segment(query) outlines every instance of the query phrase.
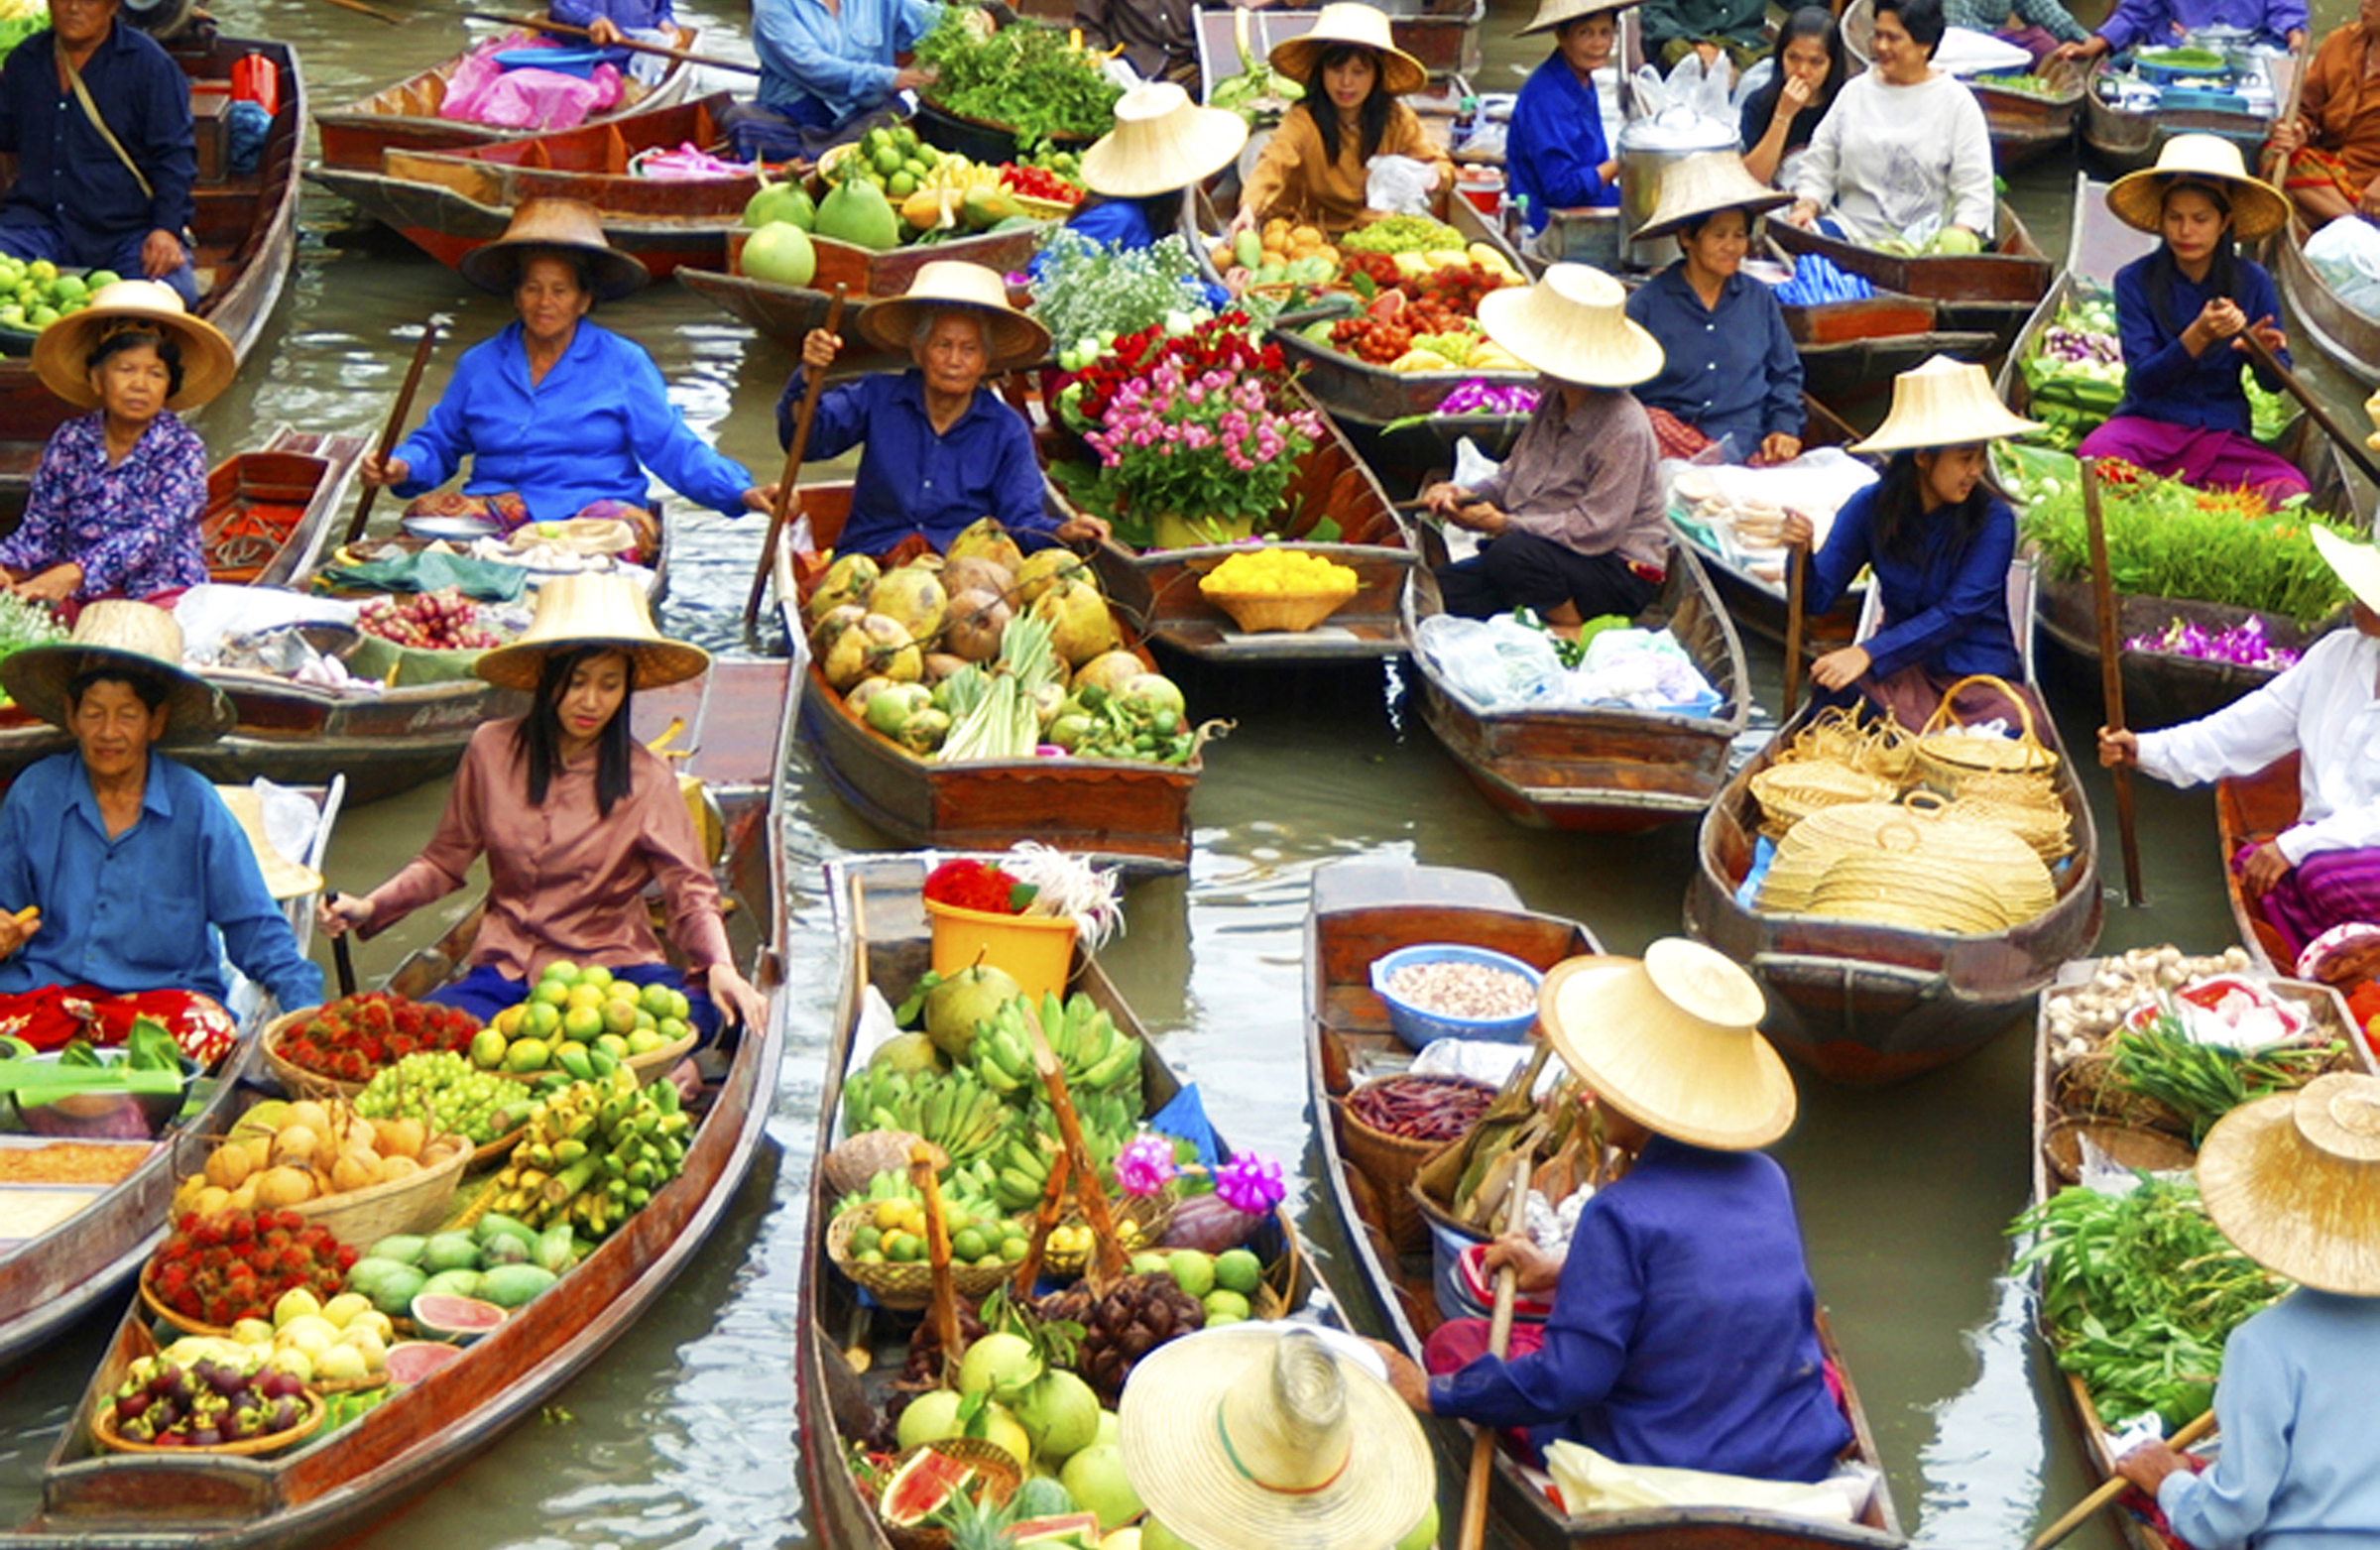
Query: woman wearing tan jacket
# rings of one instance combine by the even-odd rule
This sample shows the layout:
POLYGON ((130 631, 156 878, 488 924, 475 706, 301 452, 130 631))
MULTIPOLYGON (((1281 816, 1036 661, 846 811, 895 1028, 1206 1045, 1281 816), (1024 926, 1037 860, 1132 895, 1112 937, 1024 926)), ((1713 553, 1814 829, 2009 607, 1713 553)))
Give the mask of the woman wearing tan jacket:
POLYGON ((1319 227, 1334 236, 1354 226, 1365 207, 1368 164, 1377 156, 1403 156, 1428 165, 1435 175, 1434 190, 1442 197, 1453 185, 1453 166, 1447 151, 1429 141, 1417 115, 1398 98, 1425 85, 1427 72, 1417 60, 1393 47, 1385 15, 1369 4, 1342 2, 1323 6, 1314 31, 1276 46, 1269 57, 1272 68, 1305 84, 1306 97, 1290 109, 1246 183, 1235 227, 1244 229, 1275 216, 1319 227))

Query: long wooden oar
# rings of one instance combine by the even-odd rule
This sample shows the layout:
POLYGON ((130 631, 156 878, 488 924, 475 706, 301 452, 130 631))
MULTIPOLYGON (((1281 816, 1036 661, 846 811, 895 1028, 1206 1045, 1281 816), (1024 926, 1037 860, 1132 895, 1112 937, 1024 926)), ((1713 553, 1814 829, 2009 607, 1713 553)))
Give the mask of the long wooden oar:
MULTIPOLYGON (((438 331, 438 321, 433 317, 425 320, 410 367, 383 432, 377 456, 384 464, 398 443, 438 331)), ((349 544, 356 542, 365 533, 371 511, 379 491, 379 486, 366 484, 343 541, 349 544)))
MULTIPOLYGON (((331 938, 337 983, 342 997, 353 997, 357 992, 357 983, 348 931, 342 931, 331 938)), ((325 895, 325 901, 333 906, 343 897, 339 891, 331 890, 325 895)))
MULTIPOLYGON (((2080 463, 2101 665, 2104 724, 2112 732, 2125 731, 2125 713, 2121 672, 2119 619, 2107 546, 2095 459, 2085 458, 2080 463)), ((2137 908, 2144 900, 2130 767, 2118 766, 2110 772, 2113 777, 2128 902, 2137 908)))
POLYGON ((2349 433, 2291 369, 2280 361, 2266 344, 2250 330, 2243 330, 2238 336, 2244 343, 2246 353, 2261 366, 2278 376, 2287 390, 2296 397, 2316 423, 2329 436, 2367 478, 2380 485, 2380 468, 2366 452, 2362 439, 2349 433))
MULTIPOLYGON (((2073 1509, 2032 1540, 2026 1550, 2050 1550, 2097 1512, 2117 1498, 2129 1484, 2122 1476, 2116 1476, 2101 1485, 2073 1509)), ((2214 1412, 2208 1410, 2184 1426, 2169 1442, 2176 1449, 2185 1449, 2207 1434, 2214 1426, 2214 1412)))
MULTIPOLYGON (((1457 1543, 1460 1550, 1478 1550, 1483 1545, 1496 1440, 1494 1427, 1477 1425, 1457 1543)), ((1501 1361, 1507 1354, 1517 1288, 1517 1271, 1507 1262, 1497 1273, 1489 1337, 1489 1353, 1501 1361)), ((1513 1173, 1504 1227, 1506 1234, 1524 1232, 1534 1146, 1524 1147, 1513 1173)))
MULTIPOLYGON (((651 55, 709 68, 759 75, 763 72, 761 65, 694 54, 663 46, 623 38, 603 47, 615 47, 632 52, 651 55)), ((545 19, 467 10, 458 14, 468 19, 485 21, 530 30, 573 36, 584 39, 592 37, 590 29, 545 19)))
POLYGON ((344 9, 368 16, 390 25, 403 25, 407 19, 357 0, 328 0, 329 3, 344 9))
MULTIPOLYGON (((2311 46, 2310 42, 2291 54, 2292 75, 2287 103, 2274 124, 2293 122, 2297 118, 2302 99, 2303 88, 2310 61, 2308 55, 2311 46)), ((2295 221, 2295 206, 2287 191, 2287 179, 2294 152, 2285 152, 2279 158, 2271 180, 2272 186, 2280 191, 2289 209, 2289 220, 2295 221)), ((2289 240, 2286 230, 2282 235, 2282 240, 2289 240)))
POLYGON ((1787 612, 1783 689, 1780 723, 1791 720, 1800 698, 1805 631, 1805 612, 1809 550, 1805 544, 1790 544, 1787 553, 1787 612))
MULTIPOLYGON (((827 373, 813 370, 808 377, 788 444, 777 496, 744 614, 744 622, 748 628, 756 622, 770 582, 782 534, 796 499, 796 481, 808 441, 815 410, 827 373)), ((838 332, 846 301, 847 286, 836 285, 822 330, 832 335, 838 332)))

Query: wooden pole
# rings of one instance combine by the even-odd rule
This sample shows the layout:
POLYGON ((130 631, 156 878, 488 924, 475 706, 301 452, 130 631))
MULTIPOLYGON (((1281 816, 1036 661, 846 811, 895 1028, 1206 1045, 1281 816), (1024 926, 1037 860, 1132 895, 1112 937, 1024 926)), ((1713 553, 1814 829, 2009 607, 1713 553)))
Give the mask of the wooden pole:
POLYGON ((941 1379, 945 1384, 955 1383, 964 1351, 951 1258, 950 1235, 942 1218, 938 1181, 928 1144, 920 1140, 910 1148, 910 1180, 922 1195, 931 1286, 930 1320, 940 1344, 941 1379))
MULTIPOLYGON (((664 58, 700 66, 757 75, 763 73, 760 65, 693 54, 663 46, 622 38, 607 46, 664 58)), ((592 36, 588 28, 545 19, 467 10, 460 13, 463 17, 531 30, 587 38, 592 36)), ((333 3, 353 3, 353 0, 333 0, 333 3)))
POLYGON ((329 3, 344 9, 368 16, 390 25, 402 25, 407 19, 364 3, 360 0, 328 0, 329 3))
MULTIPOLYGON (((398 443, 438 331, 438 324, 434 316, 425 320, 411 364, 383 432, 377 455, 385 463, 398 443)), ((366 484, 343 541, 352 544, 364 535, 380 487, 366 484)))
MULTIPOLYGON (((1477 1425, 1457 1542, 1460 1550, 1480 1550, 1484 1540, 1495 1441, 1494 1428, 1477 1425)), ((1517 1288, 1517 1271, 1508 1262, 1497 1273, 1489 1337, 1489 1352, 1500 1361, 1507 1354, 1517 1288)), ((1533 1153, 1533 1146, 1524 1148, 1512 1173, 1504 1227, 1506 1233, 1524 1232, 1533 1153)))
MULTIPOLYGON (((2074 1508, 2031 1541, 2026 1550, 2048 1550, 2062 1541, 2098 1511, 2116 1499, 2130 1483, 2117 1475, 2100 1486, 2074 1508)), ((2170 1441, 2175 1449, 2185 1449, 2213 1429, 2215 1417, 2209 1409, 2183 1427, 2170 1441)))
POLYGON ((1065 1153, 1073 1160, 1073 1187, 1093 1237, 1092 1279, 1100 1286, 1121 1277, 1129 1268, 1129 1258, 1116 1236, 1115 1226, 1098 1174, 1082 1136, 1079 1121, 1060 1065, 1033 1009, 1028 1004, 1024 1013, 1036 1070, 1050 1099, 1065 1153))
MULTIPOLYGON (((2303 86, 2310 61, 2311 34, 2306 45, 2291 54, 2292 75, 2286 104, 2275 124, 2292 122, 2297 118, 2302 99, 2303 86)), ((2279 157, 2271 181, 2273 186, 2280 191, 2289 209, 2289 218, 2294 224, 2295 206, 2287 191, 2287 179, 2294 153, 2284 153, 2279 157)), ((2289 239, 2285 230, 2283 240, 2289 239)))
MULTIPOLYGON (((336 978, 342 998, 353 997, 357 992, 357 983, 348 931, 343 931, 331 938, 336 978)), ((338 890, 330 890, 325 896, 326 902, 334 906, 342 896, 338 890)))
MULTIPOLYGON (((2115 733, 2125 730, 2120 631, 2095 459, 2083 458, 2080 464, 2101 666, 2104 725, 2115 733)), ((2137 908, 2144 900, 2130 767, 2119 766, 2112 770, 2128 903, 2137 908)))
POLYGON ((1780 724, 1790 721, 1800 700, 1806 624, 1805 615, 1809 551, 1806 545, 1794 543, 1787 550, 1787 613, 1783 688, 1780 724))
MULTIPOLYGON (((809 375, 788 444, 777 496, 744 614, 744 621, 748 628, 756 622, 770 582, 781 537, 795 501, 796 481, 812 425, 815 409, 827 374, 816 370, 809 375)), ((847 286, 836 285, 822 330, 831 334, 838 333, 847 298, 847 286)))
POLYGON ((2380 486, 2380 468, 2366 452, 2363 441, 2343 428, 2317 397, 2252 331, 2243 330, 2239 337, 2251 359, 2280 378, 2284 386, 2301 404, 2312 418, 2338 446, 2368 479, 2380 486))

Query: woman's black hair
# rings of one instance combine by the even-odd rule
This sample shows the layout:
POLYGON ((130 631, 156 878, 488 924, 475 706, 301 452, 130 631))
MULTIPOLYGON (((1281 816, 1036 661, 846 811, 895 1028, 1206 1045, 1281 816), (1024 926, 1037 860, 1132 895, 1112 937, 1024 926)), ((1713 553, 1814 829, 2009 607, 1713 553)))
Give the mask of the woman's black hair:
POLYGON ((85 358, 85 371, 97 371, 112 357, 128 350, 145 346, 152 348, 169 372, 168 399, 178 395, 183 388, 184 373, 179 342, 160 330, 138 325, 118 327, 99 340, 85 358))
POLYGON ((1375 69, 1372 88, 1358 110, 1358 143, 1361 161, 1368 163, 1376 155, 1385 134, 1393 99, 1384 84, 1387 69, 1377 51, 1363 45, 1335 44, 1319 52, 1308 74, 1304 102, 1314 119, 1328 161, 1338 161, 1342 129, 1339 111, 1327 90, 1325 72, 1357 57, 1369 60, 1375 69))
POLYGON ((70 713, 90 689, 104 682, 120 683, 129 688, 152 714, 168 703, 171 691, 167 683, 159 676, 118 661, 103 661, 84 668, 70 676, 65 689, 65 703, 70 713))
POLYGON ((1832 104, 1849 74, 1848 55, 1835 14, 1821 6, 1805 5, 1793 11, 1779 32, 1771 54, 1772 74, 1755 95, 1752 116, 1763 123, 1772 115, 1787 78, 1784 56, 1793 43, 1808 38, 1822 39, 1830 59, 1828 76, 1815 100, 1803 111, 1823 114, 1832 104))
POLYGON ((511 290, 517 293, 526 280, 529 265, 538 259, 552 259, 563 263, 572 273, 576 287, 589 298, 588 312, 592 312, 600 300, 594 260, 580 249, 558 245, 535 245, 521 249, 514 268, 511 290))
POLYGON ((1745 221, 1747 238, 1759 216, 1751 209, 1743 206, 1726 206, 1699 213, 1685 220, 1680 226, 1676 234, 1681 244, 1696 238, 1709 223, 1720 215, 1732 212, 1742 215, 1745 221))
MULTIPOLYGON (((2213 295, 2236 300, 2238 288, 2235 239, 2228 223, 2233 208, 2227 191, 2209 181, 2182 179, 2169 183, 2160 197, 2160 214, 2173 193, 2186 187, 2207 196, 2223 214, 2226 224, 2216 238, 2211 254, 2205 283, 2213 295)), ((2179 272, 2170 243, 2161 238, 2144 273, 2145 290, 2155 319, 2171 325, 2176 334, 2188 326, 2197 313, 2172 320, 2171 293, 2179 272)))
POLYGON ((596 790, 599 814, 607 817, 615 804, 630 794, 632 783, 631 704, 635 687, 636 663, 634 656, 613 647, 594 645, 549 653, 542 666, 531 709, 516 733, 516 751, 527 760, 528 793, 532 805, 542 805, 559 763, 560 723, 558 705, 578 665, 603 656, 620 656, 627 666, 628 686, 620 707, 596 737, 596 790))
MULTIPOLYGON (((1904 563, 1920 560, 1924 548, 1921 525, 1927 518, 1916 451, 1904 450, 1893 453, 1879 482, 1874 512, 1873 537, 1877 553, 1904 563)), ((1938 509, 1931 520, 1949 524, 1953 530, 1955 550, 1962 550, 1982 531, 1994 496, 1988 480, 1980 480, 1963 503, 1938 509)))
POLYGON ((1900 15, 1902 25, 1914 42, 1925 50, 1930 61, 1948 30, 1942 0, 1875 0, 1874 10, 1878 17, 1888 12, 1900 15))

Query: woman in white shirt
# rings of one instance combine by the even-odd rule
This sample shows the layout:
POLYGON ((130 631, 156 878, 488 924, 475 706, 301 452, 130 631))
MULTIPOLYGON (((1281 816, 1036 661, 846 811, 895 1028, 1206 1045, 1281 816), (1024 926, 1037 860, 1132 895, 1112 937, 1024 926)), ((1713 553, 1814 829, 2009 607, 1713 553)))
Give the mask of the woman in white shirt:
POLYGON ((2323 931, 2340 924, 2380 920, 2380 552, 2309 524, 2317 548, 2350 591, 2352 629, 2331 632, 2310 649, 2299 663, 2250 695, 2195 723, 2152 733, 2099 731, 2099 762, 2110 768, 2136 767, 2154 777, 2184 786, 2254 774, 2293 752, 2303 754, 2299 821, 2268 841, 2244 846, 2231 864, 2268 921, 2283 935, 2293 957, 2323 931))
POLYGON ((1982 110, 1967 85, 1930 63, 1946 30, 1941 0, 1876 0, 1871 69, 1844 84, 1791 178, 1797 200, 1787 216, 1797 226, 1822 229, 1868 247, 1901 237, 1931 217, 1987 245, 1993 235, 1996 200, 1988 128, 1982 110))

